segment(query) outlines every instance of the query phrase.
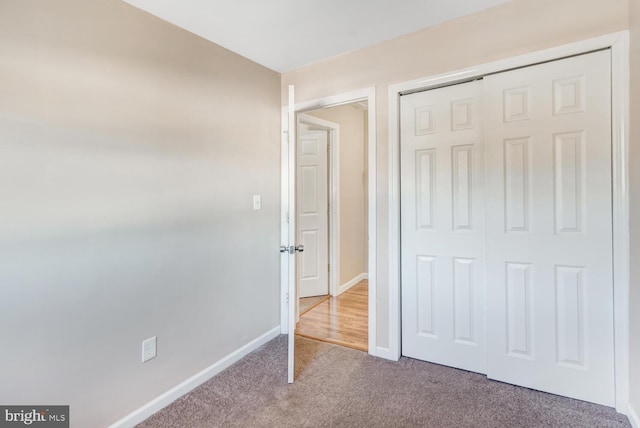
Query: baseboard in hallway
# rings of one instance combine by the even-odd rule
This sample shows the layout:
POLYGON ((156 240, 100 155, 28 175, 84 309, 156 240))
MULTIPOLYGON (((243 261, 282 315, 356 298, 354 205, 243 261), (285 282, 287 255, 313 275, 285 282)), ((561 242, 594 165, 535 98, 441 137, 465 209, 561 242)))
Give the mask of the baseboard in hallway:
POLYGON ((345 283, 339 286, 337 292, 336 296, 337 296, 343 293, 362 281, 368 279, 368 273, 362 273, 357 275, 353 278, 345 283))

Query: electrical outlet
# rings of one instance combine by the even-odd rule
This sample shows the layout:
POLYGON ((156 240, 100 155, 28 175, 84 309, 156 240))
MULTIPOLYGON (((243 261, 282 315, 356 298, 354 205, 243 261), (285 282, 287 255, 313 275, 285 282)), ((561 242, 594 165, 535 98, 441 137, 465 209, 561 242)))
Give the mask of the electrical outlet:
POLYGON ((156 357, 157 353, 157 337, 155 336, 142 342, 142 361, 143 363, 147 361, 156 357))

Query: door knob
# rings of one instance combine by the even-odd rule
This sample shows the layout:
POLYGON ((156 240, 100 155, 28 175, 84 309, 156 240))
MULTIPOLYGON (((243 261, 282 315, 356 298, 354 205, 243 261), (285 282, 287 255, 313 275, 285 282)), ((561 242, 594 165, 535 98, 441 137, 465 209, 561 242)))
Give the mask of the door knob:
POLYGON ((285 253, 294 254, 294 252, 302 252, 304 251, 304 247, 303 245, 299 245, 297 246, 281 246, 280 249, 280 253, 285 253))

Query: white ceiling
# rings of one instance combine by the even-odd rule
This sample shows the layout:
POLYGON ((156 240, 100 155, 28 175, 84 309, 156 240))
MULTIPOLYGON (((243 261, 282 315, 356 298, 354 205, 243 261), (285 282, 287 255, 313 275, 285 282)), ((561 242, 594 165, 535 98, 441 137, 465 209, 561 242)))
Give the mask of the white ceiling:
POLYGON ((504 3, 511 0, 123 0, 135 6, 278 72, 285 72, 337 55, 362 48, 449 20, 504 3))

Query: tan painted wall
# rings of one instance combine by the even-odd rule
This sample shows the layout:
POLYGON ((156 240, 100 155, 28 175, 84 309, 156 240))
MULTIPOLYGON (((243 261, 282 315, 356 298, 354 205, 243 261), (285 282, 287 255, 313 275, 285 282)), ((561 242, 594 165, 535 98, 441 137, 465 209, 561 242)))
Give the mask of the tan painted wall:
POLYGON ((0 261, 0 404, 70 404, 72 427, 98 427, 110 424, 279 324, 279 169, 280 75, 121 2, 112 0, 0 0, 0 261), (141 340, 158 336, 158 358, 141 364, 141 340), (263 195, 263 211, 252 211, 252 194, 263 195))
POLYGON ((372 86, 376 86, 377 120, 377 199, 378 213, 377 236, 378 240, 377 269, 377 344, 383 347, 388 346, 389 315, 388 310, 388 207, 388 86, 391 84, 463 68, 621 30, 628 28, 628 0, 513 0, 512 2, 367 48, 343 55, 284 74, 282 80, 283 105, 286 101, 286 89, 289 84, 296 84, 296 101, 310 100, 372 86))
POLYGON ((630 371, 630 402, 637 416, 640 417, 640 169, 637 165, 640 165, 640 0, 630 0, 631 56, 631 76, 630 147, 630 192, 631 196, 630 207, 631 229, 631 277, 630 286, 631 290, 630 303, 630 340, 631 350, 630 360, 631 364, 630 371))
POLYGON ((307 113, 340 125, 340 250, 340 285, 344 284, 361 274, 367 272, 367 247, 366 243, 367 229, 366 190, 364 179, 365 153, 363 147, 365 125, 363 112, 348 105, 319 110, 307 113))

